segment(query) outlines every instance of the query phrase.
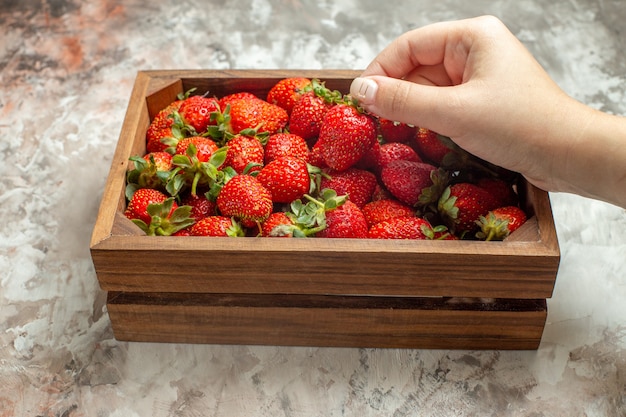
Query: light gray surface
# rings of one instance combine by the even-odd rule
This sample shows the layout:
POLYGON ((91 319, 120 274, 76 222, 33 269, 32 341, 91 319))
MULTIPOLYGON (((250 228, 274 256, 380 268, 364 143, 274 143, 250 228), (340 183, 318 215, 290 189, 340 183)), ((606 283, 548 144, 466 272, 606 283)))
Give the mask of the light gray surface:
POLYGON ((290 68, 361 69, 391 40, 404 31, 431 22, 491 13, 498 16, 519 36, 561 86, 574 97, 599 109, 626 115, 626 56, 622 47, 626 29, 626 7, 622 1, 378 1, 153 1, 3 0, 0 4, 0 220, 0 416, 371 416, 384 415, 483 416, 626 416, 626 212, 616 207, 570 195, 551 195, 562 252, 562 261, 542 343, 538 351, 460 351, 349 349, 118 343, 114 338, 89 254, 89 238, 136 71, 146 69, 290 68))

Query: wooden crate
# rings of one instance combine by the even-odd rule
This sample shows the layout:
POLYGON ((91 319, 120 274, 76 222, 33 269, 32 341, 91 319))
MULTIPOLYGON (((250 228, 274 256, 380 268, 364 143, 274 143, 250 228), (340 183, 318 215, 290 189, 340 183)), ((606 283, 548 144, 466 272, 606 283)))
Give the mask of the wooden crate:
POLYGON ((459 241, 415 241, 348 239, 276 239, 264 238, 148 237, 123 215, 125 178, 130 156, 145 153, 145 133, 151 119, 180 93, 194 87, 199 92, 219 96, 238 91, 249 91, 264 98, 271 86, 284 77, 301 76, 323 79, 328 87, 346 92, 356 71, 227 70, 223 71, 144 71, 137 75, 92 236, 91 254, 101 288, 109 292, 108 309, 115 335, 120 340, 200 343, 383 347, 535 349, 539 344, 547 315, 546 298, 551 297, 560 256, 548 194, 522 180, 517 187, 530 220, 503 242, 459 241))

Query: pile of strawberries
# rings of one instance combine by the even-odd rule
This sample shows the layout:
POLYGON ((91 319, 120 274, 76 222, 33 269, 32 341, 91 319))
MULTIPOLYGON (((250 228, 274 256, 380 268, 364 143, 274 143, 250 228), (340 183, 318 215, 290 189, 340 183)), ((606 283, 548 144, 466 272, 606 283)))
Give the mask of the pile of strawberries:
POLYGON ((152 121, 146 133, 146 155, 131 157, 132 164, 127 176, 125 215, 150 235, 305 237, 403 239, 465 239, 502 240, 526 221, 526 214, 519 208, 514 174, 476 158, 460 149, 449 139, 429 130, 380 118, 363 111, 351 97, 327 88, 320 80, 295 77, 281 80, 262 99, 248 92, 238 92, 222 97, 194 95, 192 90, 159 112, 152 121))

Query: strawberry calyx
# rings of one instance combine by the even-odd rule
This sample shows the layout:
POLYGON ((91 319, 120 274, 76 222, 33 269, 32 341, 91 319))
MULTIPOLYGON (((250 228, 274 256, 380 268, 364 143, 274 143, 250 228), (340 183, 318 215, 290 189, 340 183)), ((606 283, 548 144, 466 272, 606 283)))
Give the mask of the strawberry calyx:
POLYGON ((481 240, 488 241, 496 240, 497 241, 503 240, 510 235, 510 231, 508 227, 509 221, 503 218, 498 218, 491 212, 484 216, 480 216, 476 223, 481 229, 476 233, 476 237, 481 240))
POLYGON ((344 204, 348 197, 347 195, 339 196, 333 189, 323 189, 320 194, 318 199, 308 194, 303 195, 306 203, 299 199, 293 201, 290 205, 290 211, 285 213, 292 221, 293 225, 280 225, 275 227, 271 234, 277 236, 282 236, 290 234, 294 237, 305 237, 312 236, 327 228, 326 217, 326 213, 335 209, 344 204))
POLYGON ((134 165, 134 169, 127 171, 127 184, 125 194, 129 200, 137 189, 143 188, 162 189, 164 188, 170 174, 169 171, 159 169, 159 167, 152 154, 150 154, 147 160, 146 159, 137 155, 129 157, 129 159, 134 165))
POLYGON ((218 149, 212 153, 208 161, 203 162, 198 159, 196 146, 192 143, 190 143, 184 155, 175 155, 172 159, 172 164, 177 167, 171 171, 166 185, 166 189, 170 195, 174 196, 178 195, 183 188, 189 187, 193 196, 197 195, 198 186, 203 185, 211 187, 217 179, 219 169, 225 161, 227 152, 227 148, 223 147, 218 149))
POLYGON ((149 225, 140 219, 132 219, 131 221, 144 231, 149 236, 169 236, 185 228, 194 224, 195 220, 190 217, 192 206, 180 206, 172 211, 175 202, 173 197, 170 197, 161 203, 153 203, 148 205, 146 210, 151 219, 149 225))

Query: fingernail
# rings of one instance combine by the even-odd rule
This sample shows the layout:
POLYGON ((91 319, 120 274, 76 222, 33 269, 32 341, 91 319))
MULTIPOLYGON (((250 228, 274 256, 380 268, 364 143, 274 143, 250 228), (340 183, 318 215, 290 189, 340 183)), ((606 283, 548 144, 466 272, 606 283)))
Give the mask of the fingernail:
POLYGON ((366 78, 359 78, 354 79, 351 85, 350 90, 350 94, 359 101, 360 104, 366 105, 371 104, 374 102, 378 87, 377 83, 374 80, 366 78))

